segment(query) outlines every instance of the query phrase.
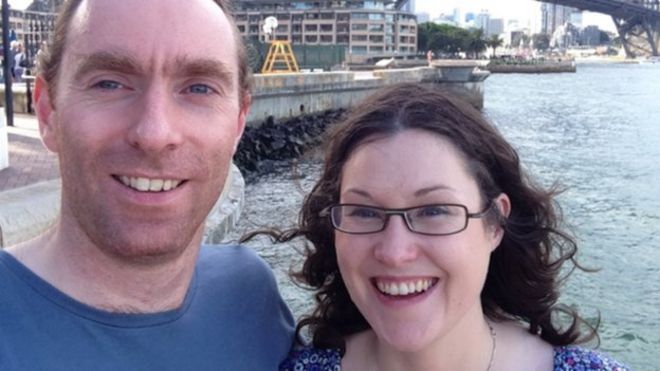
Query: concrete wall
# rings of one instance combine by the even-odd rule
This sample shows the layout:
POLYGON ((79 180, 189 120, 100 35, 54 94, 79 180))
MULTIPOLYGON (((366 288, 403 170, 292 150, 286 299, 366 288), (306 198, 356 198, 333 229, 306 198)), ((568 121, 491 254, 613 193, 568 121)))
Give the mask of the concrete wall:
MULTIPOLYGON (((60 180, 56 179, 0 193, 0 248, 17 244, 36 237, 52 226, 59 214, 61 185, 60 180)), ((219 243, 229 229, 233 228, 240 215, 243 206, 244 190, 244 182, 241 174, 237 167, 232 164, 229 176, 220 197, 207 218, 204 239, 204 243, 219 243)))
MULTIPOLYGON (((13 98, 13 102, 14 112, 23 113, 28 113, 28 106, 27 91, 25 83, 13 83, 12 86, 13 98)), ((0 97, 3 99, 0 99, 0 106, 3 107, 5 106, 4 92, 5 94, 4 84, 0 84, 0 97)))
POLYGON ((252 107, 248 119, 249 124, 258 125, 271 116, 277 119, 287 119, 302 114, 317 113, 332 109, 349 108, 363 99, 375 90, 388 85, 405 82, 420 82, 437 85, 462 97, 478 108, 483 108, 483 81, 489 76, 489 72, 479 70, 480 63, 473 61, 445 61, 432 66, 404 69, 393 69, 359 72, 334 72, 258 75, 254 75, 255 83, 252 107))
POLYGON ((0 170, 1 170, 9 166, 8 140, 8 130, 6 124, 6 120, 4 114, 0 114, 0 170))

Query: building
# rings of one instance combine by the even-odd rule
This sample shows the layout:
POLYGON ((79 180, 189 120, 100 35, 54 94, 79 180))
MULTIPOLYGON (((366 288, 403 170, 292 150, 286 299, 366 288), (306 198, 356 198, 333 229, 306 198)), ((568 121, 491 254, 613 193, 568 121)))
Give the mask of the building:
POLYGON ((463 21, 462 12, 460 8, 454 8, 452 13, 452 17, 454 21, 458 26, 462 26, 465 22, 463 21))
POLYGON ((402 11, 410 13, 416 13, 416 0, 407 0, 403 5, 401 8, 402 11))
POLYGON ((430 21, 430 14, 426 12, 419 12, 417 13, 416 14, 417 18, 417 22, 418 24, 425 23, 430 21))
POLYGON ((34 58, 42 41, 49 41, 53 31, 56 15, 54 11, 63 1, 42 1, 36 0, 25 10, 10 9, 9 20, 10 40, 17 40, 23 43, 25 52, 27 57, 30 62, 34 62, 34 58))
POLYGON ((489 36, 496 35, 500 35, 504 33, 504 19, 498 18, 491 18, 489 21, 488 32, 484 35, 489 36))
POLYGON ((548 3, 543 3, 541 6, 541 32, 552 36, 559 27, 571 22, 572 18, 577 19, 573 17, 573 13, 577 13, 581 12, 577 9, 560 5, 548 3))
POLYGON ((408 55, 417 53, 417 23, 415 15, 402 9, 406 5, 406 1, 383 0, 361 1, 353 0, 331 1, 234 0, 234 7, 237 26, 244 37, 252 41, 266 41, 266 35, 262 28, 265 18, 271 16, 277 17, 278 25, 272 36, 278 40, 287 40, 294 44, 329 45, 345 45, 349 61, 362 61, 371 57, 382 56, 408 55))
POLYGON ((591 25, 584 28, 580 33, 580 44, 584 46, 597 46, 602 44, 601 36, 601 31, 598 26, 591 25))
POLYGON ((476 28, 479 28, 483 30, 484 34, 485 35, 489 34, 490 16, 488 10, 483 10, 476 16, 475 20, 475 24, 476 28))

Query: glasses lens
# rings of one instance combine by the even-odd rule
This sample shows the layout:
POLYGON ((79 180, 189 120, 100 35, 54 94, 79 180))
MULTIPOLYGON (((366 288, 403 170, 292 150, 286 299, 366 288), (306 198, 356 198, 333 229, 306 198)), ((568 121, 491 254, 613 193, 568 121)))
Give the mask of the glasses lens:
POLYGON ((369 233, 379 231, 383 228, 386 218, 385 212, 379 209, 366 206, 356 205, 339 205, 331 208, 331 216, 334 227, 344 232, 351 233, 369 233))
POLYGON ((455 205, 426 205, 417 208, 411 209, 407 212, 407 216, 409 224, 412 230, 416 232, 428 234, 436 234, 440 235, 456 233, 462 230, 466 227, 467 219, 467 211, 463 206, 455 205))

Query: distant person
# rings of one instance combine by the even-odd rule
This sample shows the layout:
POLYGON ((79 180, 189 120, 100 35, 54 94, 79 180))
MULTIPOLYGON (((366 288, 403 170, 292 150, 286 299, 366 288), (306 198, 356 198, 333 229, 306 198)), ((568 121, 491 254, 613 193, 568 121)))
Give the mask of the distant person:
POLYGON ((298 278, 305 285, 315 290, 317 304, 312 314, 304 317, 297 327, 298 334, 309 331, 313 342, 297 347, 281 366, 282 370, 484 370, 497 371, 526 370, 628 370, 625 366, 601 353, 573 345, 596 336, 596 330, 587 325, 573 309, 557 304, 564 265, 574 263, 577 244, 560 226, 561 220, 555 206, 554 191, 544 189, 532 182, 521 168, 517 153, 479 111, 432 88, 412 83, 388 87, 359 105, 331 135, 321 176, 303 203, 299 227, 276 236, 283 242, 302 235, 311 243, 298 278), (560 322, 558 314, 564 315, 568 322, 560 322))
POLYGON ((16 41, 14 46, 13 59, 14 60, 13 67, 13 74, 14 82, 22 82, 22 77, 28 66, 28 61, 23 48, 23 44, 19 41, 16 41))
POLYGON ((34 61, 35 66, 33 67, 36 67, 37 61, 42 58, 44 58, 40 56, 48 52, 48 42, 46 41, 42 41, 38 50, 37 49, 36 57, 34 61))
POLYGON ((35 84, 35 106, 43 143, 59 157, 62 193, 59 219, 45 234, 0 253, 0 370, 275 370, 288 352, 293 339, 293 319, 278 292, 272 271, 251 249, 239 246, 201 246, 206 218, 223 189, 233 155, 244 128, 250 103, 249 73, 244 47, 224 0, 73 0, 65 2, 56 26, 53 46, 41 58, 35 84))
POLYGON ((432 66, 432 62, 434 57, 434 54, 432 50, 428 50, 426 55, 428 64, 430 68, 432 66))

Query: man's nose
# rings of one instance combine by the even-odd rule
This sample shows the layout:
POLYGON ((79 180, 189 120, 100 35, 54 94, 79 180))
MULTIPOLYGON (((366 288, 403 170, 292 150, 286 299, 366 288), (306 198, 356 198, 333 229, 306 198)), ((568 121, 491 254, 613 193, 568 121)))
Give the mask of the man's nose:
POLYGON ((135 103, 140 105, 136 109, 138 113, 129 130, 128 136, 128 140, 131 145, 146 152, 156 153, 177 148, 182 142, 183 138, 182 129, 185 124, 178 115, 178 109, 174 94, 165 87, 157 84, 152 84, 144 93, 140 100, 135 103))
POLYGON ((418 257, 419 251, 418 241, 419 237, 409 230, 403 215, 391 215, 385 229, 381 231, 374 247, 374 254, 375 258, 384 264, 394 267, 402 266, 409 262, 413 261, 418 257))

